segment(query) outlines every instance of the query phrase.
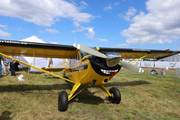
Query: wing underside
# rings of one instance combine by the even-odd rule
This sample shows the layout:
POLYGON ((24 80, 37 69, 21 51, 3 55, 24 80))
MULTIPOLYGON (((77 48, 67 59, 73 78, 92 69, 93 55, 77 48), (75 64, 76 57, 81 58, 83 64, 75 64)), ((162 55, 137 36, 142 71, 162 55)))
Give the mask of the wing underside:
POLYGON ((123 59, 138 59, 144 56, 145 56, 144 59, 157 59, 155 60, 161 59, 165 57, 171 56, 176 54, 180 53, 180 51, 163 50, 156 50, 140 49, 132 49, 116 48, 100 48, 100 50, 98 51, 103 52, 115 52, 119 54, 120 54, 123 59))
POLYGON ((74 55, 75 55, 78 50, 72 46, 64 45, 51 44, 41 43, 35 43, 29 42, 19 41, 1 40, 0 38, 0 52, 6 54, 6 55, 17 56, 36 57, 54 58, 70 58, 74 55))

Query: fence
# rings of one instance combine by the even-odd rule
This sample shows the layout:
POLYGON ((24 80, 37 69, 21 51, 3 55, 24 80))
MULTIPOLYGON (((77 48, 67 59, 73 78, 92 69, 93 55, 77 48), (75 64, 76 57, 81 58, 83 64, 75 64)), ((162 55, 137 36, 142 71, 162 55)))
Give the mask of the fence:
MULTIPOLYGON (((155 69, 159 75, 161 70, 162 69, 163 69, 165 73, 165 76, 170 77, 178 77, 180 80, 180 68, 174 69, 158 68, 155 68, 155 69)), ((152 67, 148 67, 146 68, 142 68, 144 71, 144 73, 139 73, 135 72, 125 69, 124 68, 120 70, 120 73, 133 74, 149 75, 151 75, 151 70, 154 68, 152 67)))
POLYGON ((180 68, 177 68, 176 71, 177 78, 179 78, 180 80, 180 68))

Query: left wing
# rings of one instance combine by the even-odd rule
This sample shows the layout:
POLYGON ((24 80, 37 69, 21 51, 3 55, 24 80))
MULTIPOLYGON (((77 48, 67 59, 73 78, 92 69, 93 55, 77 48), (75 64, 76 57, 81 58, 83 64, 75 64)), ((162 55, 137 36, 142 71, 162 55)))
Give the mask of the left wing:
POLYGON ((7 55, 16 56, 20 56, 22 55, 28 57, 37 57, 54 58, 70 58, 75 55, 78 50, 75 47, 67 45, 50 44, 42 43, 38 43, 28 42, 20 41, 4 40, 0 39, 0 52, 7 55))

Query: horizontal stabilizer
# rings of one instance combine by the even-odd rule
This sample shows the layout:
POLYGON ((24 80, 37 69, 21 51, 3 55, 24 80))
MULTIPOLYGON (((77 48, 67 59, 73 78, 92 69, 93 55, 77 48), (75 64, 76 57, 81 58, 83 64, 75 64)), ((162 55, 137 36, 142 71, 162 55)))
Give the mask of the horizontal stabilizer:
POLYGON ((40 68, 47 71, 58 71, 67 70, 71 68, 48 68, 42 67, 44 68, 40 68))

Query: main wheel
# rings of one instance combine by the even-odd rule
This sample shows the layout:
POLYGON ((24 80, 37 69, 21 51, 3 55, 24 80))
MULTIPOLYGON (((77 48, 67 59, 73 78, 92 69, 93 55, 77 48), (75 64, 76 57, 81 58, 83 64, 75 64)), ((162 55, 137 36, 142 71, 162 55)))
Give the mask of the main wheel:
POLYGON ((121 100, 121 94, 119 90, 120 89, 115 88, 117 87, 112 87, 109 91, 112 95, 112 97, 109 96, 109 100, 113 103, 119 104, 121 100))
POLYGON ((66 91, 62 91, 59 93, 58 104, 58 110, 61 111, 66 111, 68 108, 68 97, 66 91))

